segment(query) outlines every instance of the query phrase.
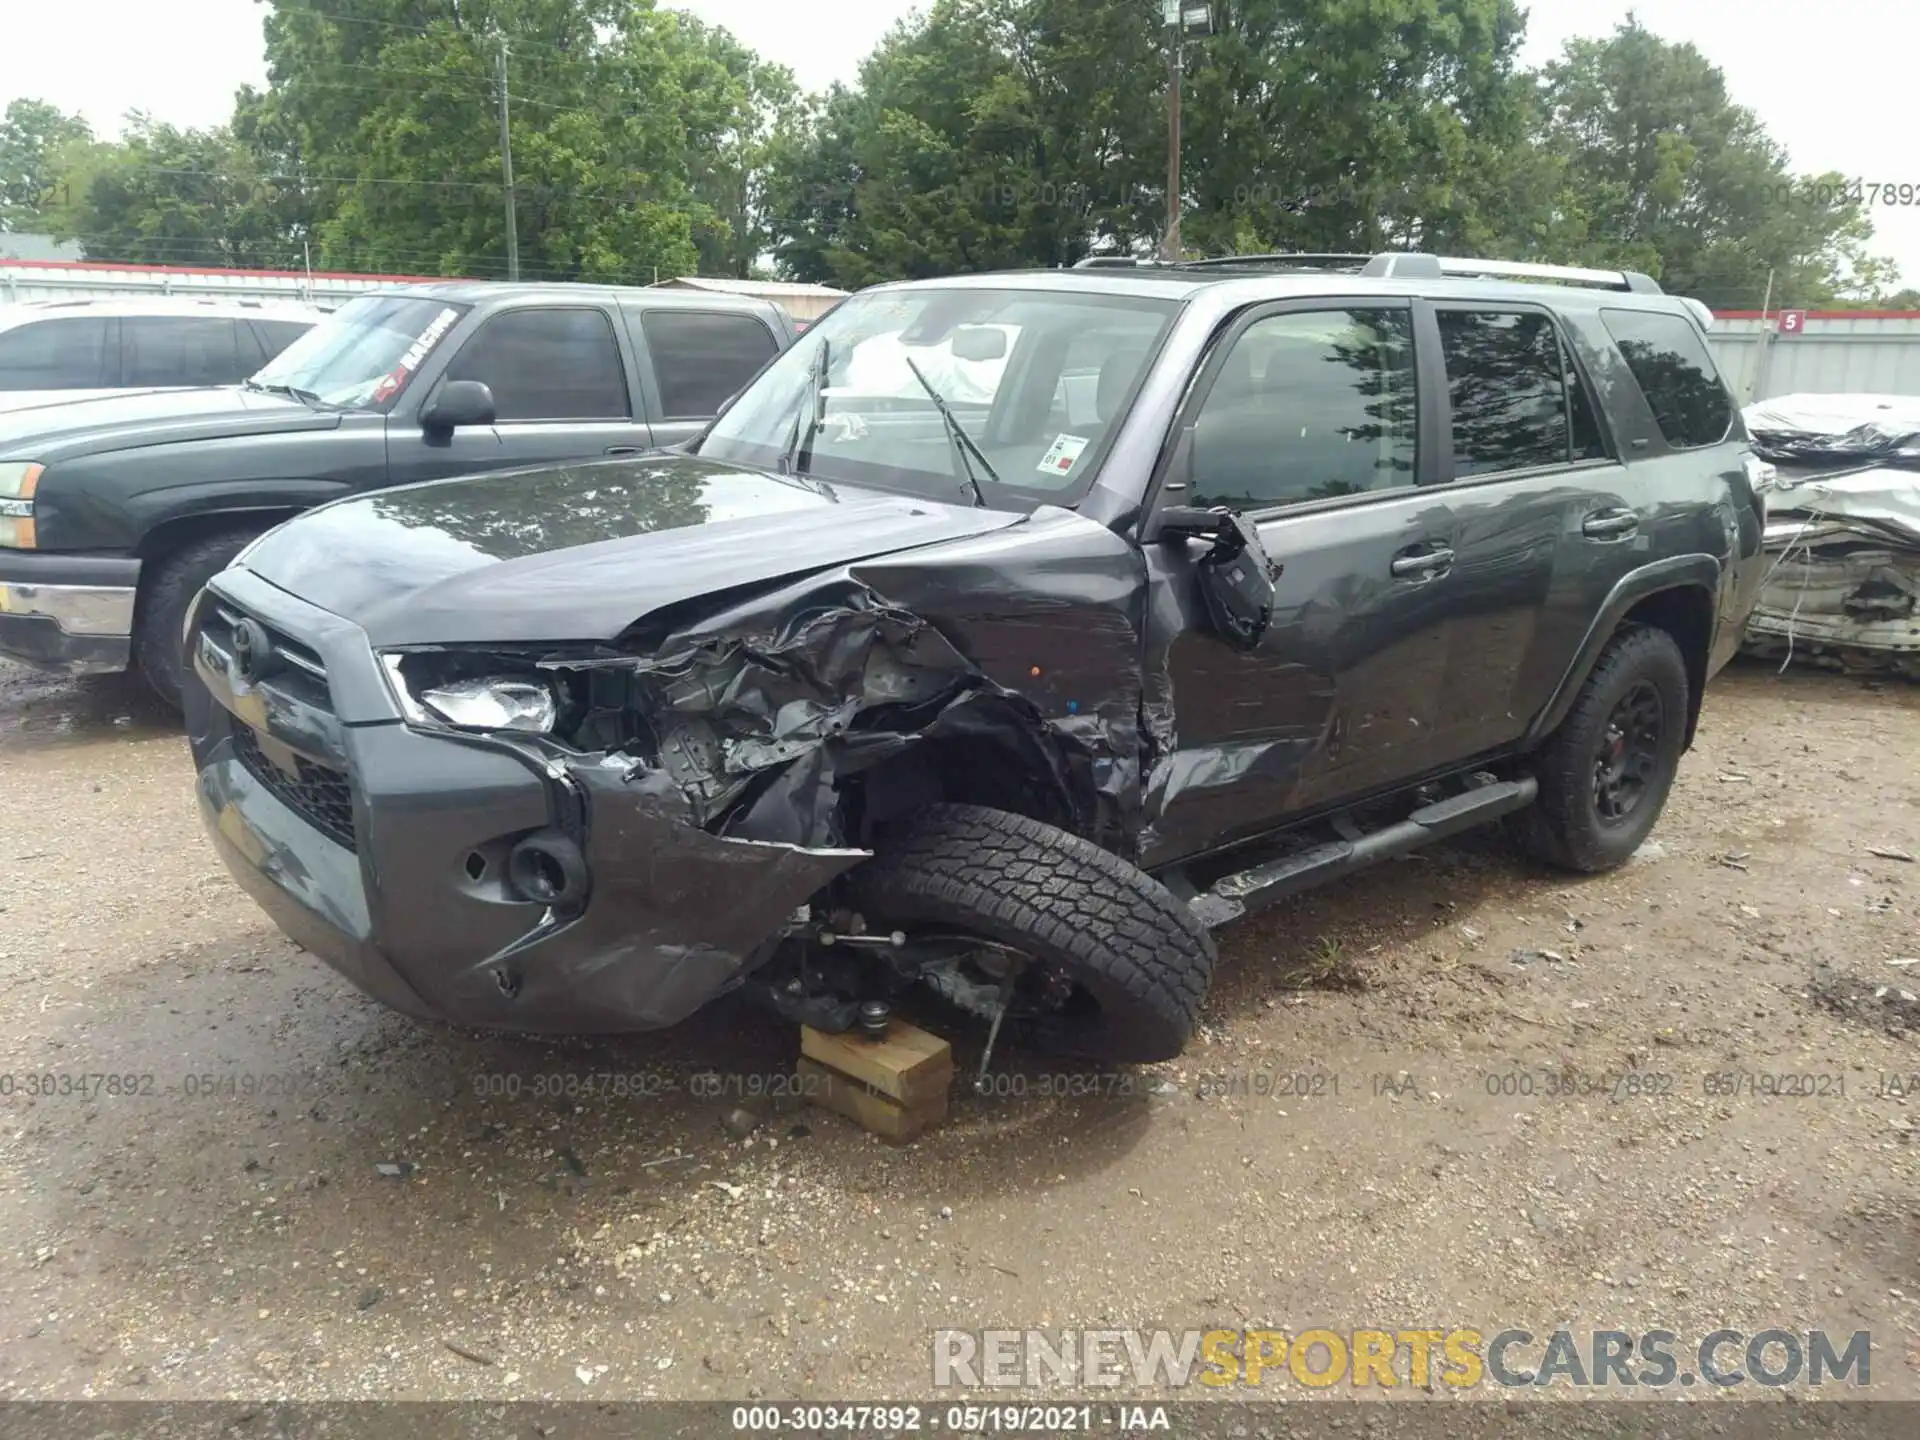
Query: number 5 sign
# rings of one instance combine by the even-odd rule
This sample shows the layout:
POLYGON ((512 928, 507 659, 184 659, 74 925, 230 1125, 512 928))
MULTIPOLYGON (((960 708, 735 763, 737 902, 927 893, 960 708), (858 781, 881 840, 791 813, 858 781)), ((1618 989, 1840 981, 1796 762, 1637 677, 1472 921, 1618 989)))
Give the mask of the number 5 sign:
POLYGON ((1778 329, 1781 334, 1798 334, 1803 332, 1808 312, 1800 309, 1792 309, 1779 312, 1778 329))

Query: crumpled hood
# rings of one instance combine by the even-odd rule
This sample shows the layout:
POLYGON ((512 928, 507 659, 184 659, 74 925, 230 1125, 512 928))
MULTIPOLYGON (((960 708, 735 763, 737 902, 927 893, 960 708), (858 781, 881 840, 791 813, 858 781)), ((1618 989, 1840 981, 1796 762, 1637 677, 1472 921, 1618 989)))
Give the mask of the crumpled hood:
POLYGON ((47 464, 105 452, 156 445, 302 430, 337 429, 342 413, 311 408, 298 400, 234 386, 144 391, 63 403, 42 404, 0 415, 0 458, 37 461, 47 464))
POLYGON ((320 507, 279 527, 248 552, 244 566, 272 584, 364 628, 374 645, 611 641, 644 616, 681 600, 1019 524, 1018 515, 777 476, 688 456, 666 455, 495 473, 384 490, 320 507))

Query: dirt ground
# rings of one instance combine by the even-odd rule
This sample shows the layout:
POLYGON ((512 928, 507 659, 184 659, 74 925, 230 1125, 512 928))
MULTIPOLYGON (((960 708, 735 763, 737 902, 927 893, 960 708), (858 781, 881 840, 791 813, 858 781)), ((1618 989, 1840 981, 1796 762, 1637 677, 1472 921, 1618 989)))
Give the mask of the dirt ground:
POLYGON ((1711 691, 1700 739, 1654 841, 1622 872, 1581 884, 1527 870, 1490 836, 1390 865, 1228 930, 1203 1034, 1179 1063, 1106 1077, 1019 1055, 996 1061, 996 1096, 955 1091, 951 1123, 908 1149, 889 1148, 823 1112, 762 1103, 757 1127, 725 1123, 740 1098, 778 1087, 796 1041, 771 1020, 725 1005, 666 1035, 566 1047, 419 1027, 380 1009, 288 944, 228 880, 198 831, 185 744, 129 683, 0 673, 0 1344, 0 1398, 896 1398, 929 1395, 935 1327, 1525 1327, 1872 1331, 1875 1396, 1920 1397, 1920 1124, 1918 1020, 1920 896, 1920 856, 1920 687, 1736 666, 1711 691), (28 1095, 31 1075, 130 1075, 133 1093, 28 1095))

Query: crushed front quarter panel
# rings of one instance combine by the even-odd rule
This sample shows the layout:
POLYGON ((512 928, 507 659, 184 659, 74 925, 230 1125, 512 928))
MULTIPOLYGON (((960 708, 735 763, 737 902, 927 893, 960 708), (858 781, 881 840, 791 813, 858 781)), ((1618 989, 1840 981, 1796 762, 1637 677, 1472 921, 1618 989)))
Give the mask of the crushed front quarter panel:
POLYGON ((1139 832, 1142 753, 1139 616, 1144 576, 1138 551, 1106 528, 1063 510, 1043 509, 1010 528, 839 565, 769 589, 721 593, 707 606, 676 606, 637 619, 615 654, 549 662, 561 669, 617 669, 636 676, 655 746, 571 762, 572 773, 595 788, 595 811, 605 815, 613 798, 608 773, 655 805, 672 792, 681 824, 717 835, 837 852, 843 845, 839 781, 918 747, 952 740, 990 743, 1083 834, 1129 853, 1139 832))

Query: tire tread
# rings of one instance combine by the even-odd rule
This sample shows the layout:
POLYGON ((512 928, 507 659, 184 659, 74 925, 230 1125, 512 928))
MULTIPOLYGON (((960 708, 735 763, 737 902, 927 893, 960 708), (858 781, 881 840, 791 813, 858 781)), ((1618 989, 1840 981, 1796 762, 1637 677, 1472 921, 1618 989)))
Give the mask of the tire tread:
POLYGON ((988 931, 996 938, 1029 937, 1034 951, 1125 996, 1131 1015, 1102 1058, 1145 1060, 1172 1058, 1196 1027, 1216 955, 1211 935, 1169 890, 1136 867, 1080 837, 1027 817, 974 805, 941 803, 924 809, 887 832, 875 858, 856 871, 851 883, 855 899, 882 912, 904 903, 919 915, 988 931))

